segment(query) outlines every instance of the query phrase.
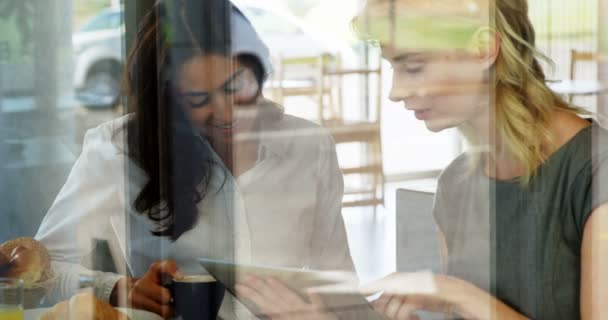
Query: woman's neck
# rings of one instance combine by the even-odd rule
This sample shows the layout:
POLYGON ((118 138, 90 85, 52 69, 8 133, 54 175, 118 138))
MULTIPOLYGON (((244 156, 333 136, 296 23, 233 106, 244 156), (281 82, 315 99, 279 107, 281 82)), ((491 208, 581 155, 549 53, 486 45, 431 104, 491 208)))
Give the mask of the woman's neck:
POLYGON ((525 168, 509 150, 506 146, 503 138, 499 132, 496 123, 496 118, 489 103, 490 99, 488 97, 486 107, 480 109, 487 111, 477 115, 476 117, 467 122, 474 137, 475 148, 482 154, 481 163, 483 171, 488 177, 500 180, 509 180, 520 176, 524 174, 525 168))
POLYGON ((225 142, 219 142, 213 143, 213 147, 225 166, 231 173, 236 178, 254 166, 258 159, 259 141, 257 140, 250 140, 248 141, 243 141, 227 143, 225 142))
MULTIPOLYGON (((486 175, 497 180, 509 180, 522 176, 525 172, 525 167, 509 149, 505 144, 504 140, 498 131, 493 117, 485 117, 485 119, 478 119, 470 123, 477 138, 479 143, 484 146, 483 169, 486 175)), ((543 142, 543 150, 545 157, 549 157, 561 147, 569 141, 581 130, 589 125, 589 122, 572 113, 556 110, 553 115, 551 120, 550 131, 551 139, 543 142)))
POLYGON ((488 153, 485 158, 483 171, 487 176, 497 180, 509 180, 517 178, 522 176, 525 172, 525 168, 522 163, 510 154, 497 155, 496 153, 488 153))

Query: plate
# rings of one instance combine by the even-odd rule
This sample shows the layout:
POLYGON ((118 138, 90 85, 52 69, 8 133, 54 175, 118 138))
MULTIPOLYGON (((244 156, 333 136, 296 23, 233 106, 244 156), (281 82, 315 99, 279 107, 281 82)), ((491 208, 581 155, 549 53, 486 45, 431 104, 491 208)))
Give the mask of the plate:
POLYGON ((116 308, 129 316, 130 320, 163 320, 162 317, 161 317, 154 313, 142 310, 123 308, 116 308))
MULTIPOLYGON (((116 308, 129 316, 130 320, 162 320, 161 317, 153 313, 146 311, 133 309, 123 308, 116 308)), ((38 320, 41 315, 45 312, 51 308, 39 308, 37 309, 29 309, 25 310, 24 315, 24 320, 38 320)))

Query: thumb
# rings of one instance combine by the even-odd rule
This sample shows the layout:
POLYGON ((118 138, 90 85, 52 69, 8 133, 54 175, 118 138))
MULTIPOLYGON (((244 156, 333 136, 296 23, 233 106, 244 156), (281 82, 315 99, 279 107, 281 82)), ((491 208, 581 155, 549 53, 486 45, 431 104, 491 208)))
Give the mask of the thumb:
POLYGON ((179 268, 177 264, 174 260, 165 260, 161 262, 161 271, 162 275, 169 276, 175 279, 179 279, 184 277, 184 276, 179 270, 179 268))
POLYGON ((164 260, 153 263, 149 270, 144 276, 144 278, 151 278, 154 282, 159 283, 165 278, 168 277, 176 279, 182 278, 183 276, 179 270, 176 262, 172 260, 164 260))
POLYGON ((322 298, 319 294, 319 293, 311 291, 308 291, 308 297, 310 302, 314 307, 319 308, 324 308, 325 306, 324 302, 323 302, 322 298))

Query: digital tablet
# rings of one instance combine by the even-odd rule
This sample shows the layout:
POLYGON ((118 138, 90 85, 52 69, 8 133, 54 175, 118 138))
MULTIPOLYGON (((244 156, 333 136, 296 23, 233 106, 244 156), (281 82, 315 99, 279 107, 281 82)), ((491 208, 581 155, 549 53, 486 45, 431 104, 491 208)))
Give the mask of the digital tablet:
MULTIPOLYGON (((347 312, 363 313, 366 319, 383 319, 378 314, 374 312, 366 299, 358 293, 358 278, 354 272, 342 271, 324 271, 290 268, 270 266, 246 264, 202 258, 197 259, 203 268, 218 281, 224 284, 229 291, 234 295, 234 287, 239 280, 251 275, 261 278, 273 277, 279 280, 287 286, 297 292, 305 299, 305 290, 318 288, 339 286, 341 288, 350 288, 354 290, 338 290, 341 292, 318 292, 322 297, 326 308, 338 313, 347 312)), ((236 296, 254 314, 258 314, 255 306, 250 301, 246 301, 236 296)))
POLYGON ((232 289, 237 281, 249 275, 252 275, 261 278, 267 278, 272 277, 279 280, 292 289, 300 291, 315 287, 344 283, 357 282, 357 277, 353 272, 333 271, 321 271, 260 265, 244 264, 219 260, 215 260, 203 258, 199 258, 198 260, 202 266, 211 275, 221 282, 228 288, 232 289))

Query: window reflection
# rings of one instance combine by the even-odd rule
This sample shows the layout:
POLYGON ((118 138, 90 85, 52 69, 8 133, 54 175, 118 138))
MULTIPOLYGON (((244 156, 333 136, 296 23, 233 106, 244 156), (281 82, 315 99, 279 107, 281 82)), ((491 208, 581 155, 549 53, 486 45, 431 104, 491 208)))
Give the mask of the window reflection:
MULTIPOLYGON (((207 275, 211 269, 229 263, 313 271, 345 270, 349 281, 367 284, 395 271, 422 271, 411 278, 400 274, 372 284, 381 286, 412 282, 417 289, 441 280, 440 272, 470 281, 526 316, 577 313, 578 292, 567 285, 590 280, 587 273, 566 267, 582 264, 582 237, 586 220, 571 216, 572 224, 539 217, 539 212, 559 211, 582 204, 601 205, 603 169, 603 136, 595 134, 605 117, 606 55, 601 23, 607 1, 489 0, 508 7, 509 13, 528 13, 506 21, 526 20, 526 37, 547 58, 528 68, 534 74, 520 79, 505 57, 509 49, 520 50, 526 45, 502 46, 498 68, 513 78, 479 72, 479 55, 466 51, 473 26, 462 18, 451 25, 450 4, 462 15, 479 13, 483 24, 495 23, 485 0, 449 0, 423 5, 423 15, 404 8, 416 5, 406 1, 235 0, 233 10, 226 1, 64 0, 45 3, 29 0, 5 0, 0 6, 0 193, 3 205, 0 243, 22 237, 36 237, 50 254, 54 276, 41 280, 43 293, 24 302, 23 308, 46 307, 71 299, 82 287, 93 292, 76 300, 111 302, 163 314, 177 307, 159 298, 153 307, 129 300, 127 294, 145 276, 164 274, 175 277, 207 275), (496 119, 512 119, 503 128, 515 148, 532 144, 555 119, 528 120, 550 111, 506 108, 487 114, 481 106, 507 100, 537 106, 554 98, 564 109, 595 121, 586 132, 593 137, 591 148, 584 138, 571 150, 572 157, 594 154, 566 168, 555 165, 546 170, 594 192, 573 191, 549 203, 542 195, 560 195, 561 180, 532 184, 528 193, 494 178, 465 184, 460 177, 481 172, 467 170, 471 164, 488 164, 479 156, 492 149, 492 142, 459 125, 475 116, 489 130, 496 119), (551 282, 559 305, 549 311, 531 290, 518 294, 515 285, 541 287, 551 282), (536 242, 562 227, 569 251, 551 251, 536 242), (500 206, 531 214, 518 218, 498 216, 500 206), (541 90, 529 97, 516 89, 531 81, 541 90), (513 86, 515 96, 496 95, 496 85, 513 86), (557 262, 540 269, 522 268, 539 260, 557 262), (510 243, 511 256, 497 256, 500 243, 510 243), (563 280, 555 285, 551 271, 563 280), (455 213, 470 212, 465 220, 455 213), (204 267, 196 258, 209 259, 204 267)), ((311 318, 331 318, 313 294, 289 304, 278 298, 293 297, 288 279, 278 284, 265 277, 249 278, 232 270, 216 276, 229 290, 220 314, 239 319, 250 313, 307 312, 311 318), (282 297, 259 288, 273 287, 282 297)), ((384 316, 391 301, 385 296, 370 306, 361 297, 382 287, 349 286, 325 288, 332 294, 356 292, 354 300, 322 300, 334 309, 364 320, 384 316)), ((553 161, 538 144, 524 165, 532 167, 553 161)), ((0 256, 0 278, 15 254, 9 249, 0 256)), ((488 30, 477 38, 491 48, 488 30)))

